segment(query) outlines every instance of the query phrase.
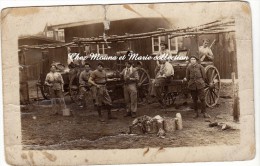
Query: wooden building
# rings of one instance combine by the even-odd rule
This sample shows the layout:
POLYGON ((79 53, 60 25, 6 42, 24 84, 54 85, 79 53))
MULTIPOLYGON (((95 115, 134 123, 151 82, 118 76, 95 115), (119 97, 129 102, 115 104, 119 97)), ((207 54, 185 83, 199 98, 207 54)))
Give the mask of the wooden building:
MULTIPOLYGON (((23 68, 23 72, 27 73, 25 74, 27 78, 26 80, 36 80, 38 79, 41 72, 42 68, 41 64, 43 55, 48 53, 52 51, 50 51, 43 49, 27 49, 21 50, 20 48, 19 53, 19 63, 23 68)), ((35 35, 33 36, 23 36, 19 37, 18 42, 18 46, 24 46, 29 45, 27 46, 36 45, 48 44, 57 43, 62 43, 59 41, 48 38, 44 36, 39 36, 35 35)))
MULTIPOLYGON (((225 33, 201 35, 181 36, 170 39, 169 36, 154 37, 143 39, 139 39, 122 42, 114 42, 107 44, 101 44, 81 45, 78 47, 72 47, 70 52, 78 52, 82 55, 86 54, 86 52, 114 55, 129 49, 140 55, 155 55, 159 50, 159 46, 162 41, 167 43, 172 54, 176 54, 180 50, 188 49, 190 54, 195 54, 198 50, 198 46, 202 45, 202 41, 206 38, 210 40, 211 44, 214 40, 214 43, 211 48, 214 55, 214 64, 218 69, 222 79, 231 79, 231 72, 235 72, 237 75, 236 47, 235 40, 235 32, 228 32, 230 33, 225 33)), ((64 24, 51 26, 50 28, 57 29, 64 29, 65 43, 73 42, 72 41, 74 37, 86 38, 89 37, 97 37, 102 36, 104 32, 108 35, 113 35, 136 34, 154 31, 160 28, 176 28, 173 23, 170 22, 163 18, 137 18, 133 19, 129 19, 110 21, 109 30, 104 31, 104 26, 103 22, 85 22, 64 24)), ((65 47, 62 51, 60 48, 57 48, 53 50, 48 49, 50 54, 56 56, 51 59, 53 60, 57 60, 58 58, 60 62, 67 63, 67 51, 65 47)), ((154 76, 155 61, 150 61, 148 62, 144 62, 144 66, 152 77, 154 76)), ((108 63, 107 66, 114 69, 116 68, 113 63, 108 63)))

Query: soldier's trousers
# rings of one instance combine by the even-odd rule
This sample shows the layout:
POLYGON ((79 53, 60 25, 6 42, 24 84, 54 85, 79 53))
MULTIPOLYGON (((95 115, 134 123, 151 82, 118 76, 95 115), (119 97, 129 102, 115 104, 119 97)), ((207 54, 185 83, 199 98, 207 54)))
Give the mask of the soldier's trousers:
POLYGON ((124 96, 126 104, 126 108, 127 112, 136 112, 137 110, 137 88, 135 83, 130 84, 124 85, 124 96))
POLYGON ((81 86, 80 87, 80 91, 79 91, 80 93, 79 98, 82 103, 85 102, 91 98, 92 99, 94 103, 92 104, 97 104, 95 103, 96 101, 96 94, 97 88, 94 86, 89 87, 81 86))
POLYGON ((49 91, 51 100, 53 113, 59 113, 57 112, 61 111, 62 107, 61 98, 62 100, 63 96, 62 90, 58 90, 50 88, 49 87, 49 91))
POLYGON ((190 91, 194 105, 194 108, 195 112, 198 112, 198 99, 200 100, 201 104, 201 113, 206 113, 206 109, 205 96, 205 92, 203 87, 202 89, 190 90, 190 91))
POLYGON ((156 78, 154 81, 153 87, 154 85, 153 90, 154 90, 153 95, 154 93, 156 97, 160 104, 162 104, 162 100, 164 87, 166 82, 166 78, 156 78))
POLYGON ((102 106, 102 102, 104 105, 111 106, 112 106, 112 101, 109 94, 107 89, 105 85, 102 85, 98 88, 96 88, 96 105, 98 106, 102 106))

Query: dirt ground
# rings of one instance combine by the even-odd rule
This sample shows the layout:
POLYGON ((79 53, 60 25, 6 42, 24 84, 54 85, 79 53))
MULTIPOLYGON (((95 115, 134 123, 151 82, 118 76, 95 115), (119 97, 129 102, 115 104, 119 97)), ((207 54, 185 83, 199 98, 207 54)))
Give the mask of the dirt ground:
MULTIPOLYGON (((160 138, 155 135, 157 134, 128 134, 128 126, 132 123, 133 119, 129 117, 128 118, 122 117, 125 113, 123 109, 113 109, 115 110, 111 113, 119 119, 115 120, 110 120, 103 123, 98 122, 97 112, 90 106, 86 109, 80 109, 75 103, 70 103, 70 99, 66 97, 67 106, 72 112, 74 116, 65 117, 61 115, 53 116, 50 105, 39 104, 36 102, 29 106, 21 112, 22 126, 22 142, 24 146, 24 149, 66 149, 120 149, 135 148, 158 147, 162 148, 167 147, 186 147, 197 146, 220 145, 230 145, 239 144, 240 136, 239 124, 234 122, 233 121, 232 113, 231 83, 224 83, 222 87, 221 97, 217 106, 213 108, 208 108, 208 112, 211 116, 211 121, 223 122, 229 124, 233 129, 222 130, 217 127, 209 127, 209 123, 202 116, 197 119, 193 119, 194 113, 190 106, 191 100, 188 100, 188 105, 183 105, 177 109, 172 107, 162 111, 157 103, 150 104, 138 105, 138 116, 147 115, 152 117, 156 115, 159 115, 163 117, 175 117, 176 113, 181 113, 183 120, 183 129, 172 132, 167 132, 165 138, 160 138)), ((106 115, 105 110, 102 114, 106 115)), ((180 99, 178 103, 182 102, 180 99)))

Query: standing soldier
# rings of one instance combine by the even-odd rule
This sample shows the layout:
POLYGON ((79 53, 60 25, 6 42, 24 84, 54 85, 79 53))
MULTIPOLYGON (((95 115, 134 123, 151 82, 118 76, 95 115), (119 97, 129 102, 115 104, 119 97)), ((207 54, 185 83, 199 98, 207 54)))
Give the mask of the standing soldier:
POLYGON ((133 62, 127 61, 125 63, 126 67, 121 73, 122 77, 123 75, 124 83, 124 96, 126 104, 126 109, 127 113, 126 113, 125 117, 129 116, 133 116, 131 117, 134 118, 136 117, 137 107, 137 82, 139 79, 137 69, 133 68, 132 63, 133 62))
POLYGON ((188 83, 188 88, 190 91, 193 101, 194 105, 194 109, 196 114, 194 118, 198 118, 199 116, 198 108, 198 104, 197 102, 199 98, 201 102, 201 113, 203 113, 204 118, 210 118, 210 117, 206 112, 205 93, 204 89, 205 85, 205 80, 206 76, 204 67, 201 65, 197 63, 198 59, 196 56, 191 56, 190 61, 191 64, 187 67, 186 71, 186 75, 185 82, 187 79, 188 83))
POLYGON ((59 111, 61 108, 61 103, 60 98, 64 97, 63 96, 62 92, 64 92, 64 91, 63 87, 64 83, 63 79, 60 73, 55 70, 57 70, 55 65, 52 65, 50 71, 47 75, 45 81, 45 83, 48 87, 49 85, 49 90, 52 103, 53 105, 55 102, 55 106, 52 107, 54 112, 54 115, 58 115, 58 111, 56 107, 57 103, 56 102, 57 98, 59 101, 59 111))
POLYGON ((104 104, 106 107, 108 111, 108 119, 117 119, 111 115, 111 113, 112 101, 110 97, 107 89, 106 86, 107 81, 113 81, 116 79, 108 79, 106 75, 106 73, 103 68, 104 68, 104 64, 101 62, 99 62, 96 70, 93 71, 90 75, 90 77, 88 81, 90 84, 96 87, 96 104, 99 117, 99 121, 104 122, 104 120, 102 116, 101 109, 102 104, 104 104))
POLYGON ((80 73, 79 80, 80 95, 79 97, 81 104, 80 102, 80 107, 83 107, 83 101, 86 101, 86 91, 90 91, 93 102, 94 105, 96 101, 95 99, 97 98, 95 97, 96 91, 95 93, 96 89, 94 85, 93 87, 88 81, 90 77, 90 75, 92 71, 91 72, 91 67, 89 63, 85 63, 84 68, 85 66, 85 70, 84 70, 80 73))

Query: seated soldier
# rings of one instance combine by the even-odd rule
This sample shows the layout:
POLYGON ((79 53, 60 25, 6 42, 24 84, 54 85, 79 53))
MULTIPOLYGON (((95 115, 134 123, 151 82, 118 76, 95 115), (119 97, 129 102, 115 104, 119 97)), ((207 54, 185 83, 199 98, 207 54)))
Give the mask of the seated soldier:
POLYGON ((174 74, 174 70, 172 65, 168 62, 166 60, 162 60, 158 62, 160 63, 159 64, 158 71, 156 74, 154 82, 152 83, 152 87, 151 94, 152 96, 156 96, 156 97, 158 101, 161 105, 163 108, 164 106, 162 100, 162 95, 164 86, 167 80, 171 78, 174 74))

